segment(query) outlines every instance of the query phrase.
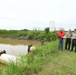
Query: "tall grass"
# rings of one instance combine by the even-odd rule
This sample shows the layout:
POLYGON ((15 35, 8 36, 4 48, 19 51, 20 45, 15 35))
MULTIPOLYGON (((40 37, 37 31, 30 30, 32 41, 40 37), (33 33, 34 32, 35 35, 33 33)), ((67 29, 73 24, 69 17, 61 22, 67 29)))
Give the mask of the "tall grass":
POLYGON ((39 72, 43 69, 43 65, 47 63, 53 59, 54 57, 58 56, 57 46, 57 42, 55 41, 56 42, 52 42, 46 45, 42 46, 39 46, 36 48, 37 49, 28 54, 23 56, 22 55, 20 60, 22 61, 15 63, 17 64, 11 63, 8 65, 7 66, 5 71, 5 75, 39 75, 39 72))

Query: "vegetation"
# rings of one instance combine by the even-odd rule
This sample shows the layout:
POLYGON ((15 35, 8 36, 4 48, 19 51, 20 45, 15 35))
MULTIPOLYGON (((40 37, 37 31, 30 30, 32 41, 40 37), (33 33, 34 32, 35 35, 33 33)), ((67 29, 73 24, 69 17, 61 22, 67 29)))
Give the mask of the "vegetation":
POLYGON ((42 41, 40 40, 49 41, 56 40, 57 38, 57 32, 56 31, 52 32, 49 31, 49 28, 45 28, 45 30, 44 31, 34 30, 33 31, 25 29, 23 30, 0 30, 0 37, 5 38, 19 39, 24 39, 35 40, 42 41))
POLYGON ((76 75, 76 71, 75 73, 76 67, 75 68, 76 64, 76 60, 75 62, 76 59, 75 56, 76 58, 76 54, 75 52, 71 52, 66 50, 60 50, 60 52, 57 48, 57 42, 59 41, 53 41, 55 42, 51 42, 45 45, 37 47, 36 50, 35 50, 28 54, 23 56, 21 56, 21 62, 15 63, 17 64, 11 63, 8 65, 6 65, 6 68, 4 70, 0 69, 0 75, 76 75))
POLYGON ((76 69, 76 66, 75 68, 76 64, 76 60, 75 62, 76 58, 74 57, 76 57, 76 53, 74 52, 67 51, 63 50, 65 51, 61 51, 60 50, 59 55, 52 59, 52 61, 51 61, 45 65, 44 64, 43 70, 38 74, 41 75, 76 75, 76 71, 75 73, 76 69))
POLYGON ((53 57, 57 56, 56 52, 57 53, 58 52, 54 49, 56 48, 53 48, 53 44, 54 46, 57 45, 52 42, 52 43, 51 47, 50 44, 42 46, 37 47, 37 49, 27 55, 23 56, 21 56, 21 60, 20 64, 19 62, 15 64, 13 63, 9 63, 9 65, 7 65, 4 71, 1 71, 2 74, 2 72, 6 74, 3 75, 39 75, 39 73, 42 69, 43 65, 50 61, 53 57), (51 54, 51 58, 50 56, 51 54))
POLYGON ((23 37, 23 38, 25 37, 29 39, 40 40, 45 40, 49 41, 50 40, 51 42, 42 46, 37 46, 37 48, 33 51, 26 55, 22 55, 20 59, 19 59, 17 63, 10 62, 8 66, 8 64, 6 64, 6 67, 2 69, 0 67, 0 75, 76 75, 76 66, 75 68, 76 64, 76 60, 75 62, 76 58, 74 57, 76 57, 76 53, 75 52, 71 52, 67 50, 60 50, 60 52, 57 48, 58 41, 56 41, 56 37, 57 38, 56 36, 57 32, 53 31, 55 32, 49 32, 48 28, 46 29, 44 30, 46 31, 36 31, 38 30, 31 31, 27 30, 13 31, 13 30, 9 32, 10 31, 1 30, 0 33, 1 35, 0 36, 3 37, 5 36, 2 34, 5 34, 6 36, 4 37, 10 37, 18 38, 23 37), (8 34, 8 36, 6 34, 7 32, 8 34), (55 41, 51 41, 51 40, 55 40, 55 41), (12 33, 11 35, 9 34, 12 33))
POLYGON ((46 29, 45 27, 45 32, 48 34, 50 32, 50 28, 48 26, 46 29))

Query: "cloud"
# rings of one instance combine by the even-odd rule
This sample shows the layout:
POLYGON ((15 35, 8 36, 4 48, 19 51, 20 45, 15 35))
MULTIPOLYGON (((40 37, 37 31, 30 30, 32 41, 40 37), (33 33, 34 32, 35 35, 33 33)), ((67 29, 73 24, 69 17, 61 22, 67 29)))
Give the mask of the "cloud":
POLYGON ((1 0, 0 3, 0 8, 1 6, 0 11, 0 28, 10 29, 14 28, 12 29, 19 29, 24 28, 22 29, 26 28, 30 29, 34 27, 38 27, 36 26, 41 27, 39 26, 45 27, 49 26, 49 21, 53 20, 53 22, 54 20, 57 27, 61 25, 63 26, 61 27, 68 27, 66 26, 70 24, 70 28, 72 25, 72 23, 75 23, 76 15, 75 16, 76 12, 76 9, 75 11, 76 5, 76 0, 11 0, 13 1, 9 0, 1 0))

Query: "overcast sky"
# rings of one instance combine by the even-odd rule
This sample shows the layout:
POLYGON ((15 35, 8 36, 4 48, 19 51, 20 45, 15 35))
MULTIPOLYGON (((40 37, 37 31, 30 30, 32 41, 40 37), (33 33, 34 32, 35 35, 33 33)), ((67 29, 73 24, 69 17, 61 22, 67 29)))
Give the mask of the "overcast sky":
POLYGON ((76 0, 0 0, 0 29, 18 29, 16 30, 21 29, 33 29, 35 27, 41 27, 41 28, 50 26, 49 23, 49 21, 55 21, 55 27, 61 27, 68 30, 70 27, 73 31, 74 28, 76 28, 76 0))

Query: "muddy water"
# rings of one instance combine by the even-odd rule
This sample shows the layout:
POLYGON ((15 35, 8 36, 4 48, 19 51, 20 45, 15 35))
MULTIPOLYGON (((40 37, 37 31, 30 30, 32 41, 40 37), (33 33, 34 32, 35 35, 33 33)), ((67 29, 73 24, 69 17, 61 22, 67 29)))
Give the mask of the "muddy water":
POLYGON ((29 44, 36 45, 40 45, 40 42, 36 41, 28 40, 15 40, 7 38, 8 39, 0 38, 0 50, 3 51, 1 50, 6 50, 6 53, 9 54, 17 56, 29 53, 27 52, 28 46, 29 44))
POLYGON ((9 54, 13 55, 18 56, 18 55, 27 54, 27 52, 28 46, 26 45, 22 45, 18 44, 20 45, 16 45, 4 44, 0 44, 0 50, 6 50, 6 53, 9 54))
MULTIPOLYGON (((18 56, 25 54, 27 54, 27 48, 29 47, 26 47, 30 44, 35 45, 33 46, 41 45, 41 42, 29 40, 17 40, 6 38, 7 39, 3 38, 0 38, 0 50, 6 50, 6 53, 13 55, 18 56)), ((0 63, 0 68, 3 69, 6 67, 4 64, 0 63)))

